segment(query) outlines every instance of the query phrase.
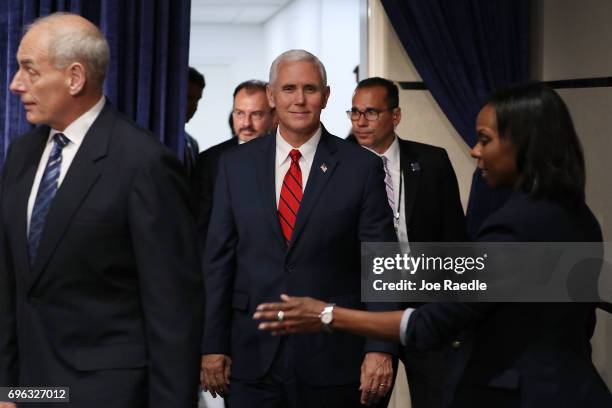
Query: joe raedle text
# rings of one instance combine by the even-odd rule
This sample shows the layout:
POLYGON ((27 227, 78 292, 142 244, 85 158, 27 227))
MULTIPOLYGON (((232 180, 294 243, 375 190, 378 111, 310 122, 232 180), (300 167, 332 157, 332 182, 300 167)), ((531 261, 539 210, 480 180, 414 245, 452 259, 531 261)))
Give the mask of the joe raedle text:
POLYGON ((438 282, 429 282, 425 280, 415 281, 404 279, 397 282, 386 282, 381 279, 373 280, 373 289, 376 291, 444 291, 448 292, 467 291, 473 292, 476 291, 487 291, 487 284, 477 279, 472 280, 468 282, 458 282, 448 279, 443 280, 442 283, 438 282))

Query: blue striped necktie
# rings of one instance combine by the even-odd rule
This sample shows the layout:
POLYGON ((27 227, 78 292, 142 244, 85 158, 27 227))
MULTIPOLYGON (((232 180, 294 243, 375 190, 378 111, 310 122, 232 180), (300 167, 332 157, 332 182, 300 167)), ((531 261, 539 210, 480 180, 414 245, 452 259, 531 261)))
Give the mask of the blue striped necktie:
POLYGON ((58 133, 53 136, 54 144, 42 177, 38 190, 31 215, 28 239, 28 244, 30 264, 33 265, 35 260, 46 217, 54 197, 58 188, 58 182, 62 158, 62 149, 69 143, 69 139, 62 133, 58 133))

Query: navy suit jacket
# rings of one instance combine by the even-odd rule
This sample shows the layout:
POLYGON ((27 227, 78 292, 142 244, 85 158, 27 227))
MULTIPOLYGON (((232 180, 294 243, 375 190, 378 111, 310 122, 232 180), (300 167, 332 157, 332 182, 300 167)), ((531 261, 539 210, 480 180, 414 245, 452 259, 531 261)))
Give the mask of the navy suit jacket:
MULTIPOLYGON (((507 406, 529 408, 547 406, 570 407, 597 407, 612 406, 612 397, 591 362, 589 339, 592 335, 595 321, 595 303, 430 303, 418 309, 412 314, 406 330, 408 348, 423 350, 438 346, 455 338, 462 330, 469 329, 466 339, 455 344, 452 370, 458 384, 452 407, 507 406)), ((569 209, 556 202, 543 199, 534 199, 521 192, 514 192, 506 204, 485 221, 478 234, 478 242, 602 242, 600 226, 584 202, 577 208, 569 209)))
MULTIPOLYGON (((203 354, 222 353, 232 357, 232 376, 243 379, 257 379, 265 374, 273 361, 280 343, 280 338, 258 330, 252 316, 257 305, 263 302, 278 301, 281 293, 298 296, 310 296, 343 306, 362 309, 385 310, 397 308, 394 304, 362 304, 360 300, 360 242, 392 242, 396 240, 391 211, 386 202, 382 161, 374 154, 334 136, 323 129, 306 186, 289 247, 285 244, 278 219, 275 186, 276 135, 262 137, 228 151, 221 158, 205 255, 206 312, 203 354)), ((350 334, 336 332, 288 336, 285 340, 294 360, 300 380, 315 385, 339 385, 359 382, 360 367, 365 351, 394 352, 396 346, 387 342, 366 341, 350 334)))
POLYGON ((198 155, 195 170, 192 179, 192 195, 194 199, 194 205, 198 228, 199 235, 203 249, 211 216, 214 187, 218 172, 218 166, 221 155, 229 149, 238 146, 239 142, 238 136, 230 139, 211 147, 198 155))

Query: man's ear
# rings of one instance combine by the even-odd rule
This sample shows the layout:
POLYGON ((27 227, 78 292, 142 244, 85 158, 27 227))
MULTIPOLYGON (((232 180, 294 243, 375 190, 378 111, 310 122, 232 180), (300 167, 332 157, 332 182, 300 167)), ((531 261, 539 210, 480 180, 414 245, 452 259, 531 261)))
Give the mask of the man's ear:
POLYGON ((394 128, 397 127, 401 120, 401 108, 399 107, 393 109, 392 116, 393 120, 394 128))
POLYGON ((270 84, 266 85, 266 93, 268 101, 268 103, 271 108, 275 108, 275 102, 272 88, 270 84))
POLYGON ((325 108, 330 95, 330 87, 328 86, 326 86, 324 91, 323 94, 323 102, 322 109, 324 109, 325 108))
POLYGON ((69 89, 70 94, 74 96, 78 94, 82 91, 85 86, 87 78, 86 77, 86 70, 83 64, 78 62, 73 62, 70 66, 66 68, 68 74, 67 78, 69 89))

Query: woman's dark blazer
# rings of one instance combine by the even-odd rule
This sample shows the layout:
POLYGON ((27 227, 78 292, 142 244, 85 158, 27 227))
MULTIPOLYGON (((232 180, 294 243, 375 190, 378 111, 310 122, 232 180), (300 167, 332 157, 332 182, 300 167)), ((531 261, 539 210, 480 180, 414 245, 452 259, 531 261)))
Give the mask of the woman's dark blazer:
MULTIPOLYGON (((595 303, 430 303, 413 312, 406 329, 407 347, 424 350, 449 343, 453 345, 452 370, 457 386, 453 393, 450 389, 446 399, 451 407, 503 407, 540 408, 545 406, 564 407, 612 407, 612 396, 592 364, 590 341, 595 323, 595 303)), ((521 192, 514 192, 506 204, 484 222, 478 234, 478 242, 601 242, 602 234, 598 223, 586 204, 582 203, 570 209, 559 203, 544 199, 534 199, 521 192)))

